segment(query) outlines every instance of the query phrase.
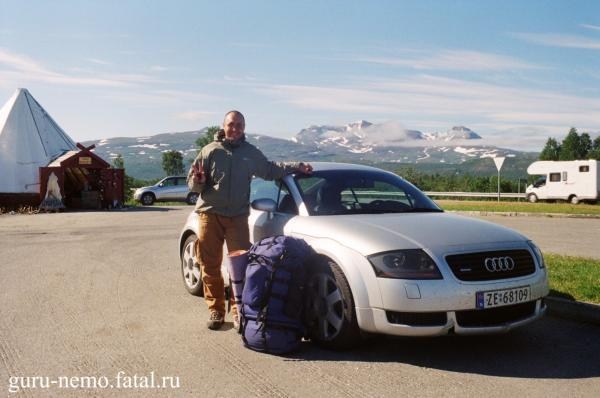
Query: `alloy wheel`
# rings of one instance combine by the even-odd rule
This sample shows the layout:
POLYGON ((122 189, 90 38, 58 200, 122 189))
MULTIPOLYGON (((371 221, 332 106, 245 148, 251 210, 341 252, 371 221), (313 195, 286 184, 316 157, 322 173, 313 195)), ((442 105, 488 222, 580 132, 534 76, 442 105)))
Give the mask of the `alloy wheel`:
POLYGON ((195 261, 194 250, 194 241, 190 241, 186 246, 183 253, 182 260, 182 269, 183 277, 188 289, 195 289, 201 281, 201 274, 199 266, 195 261))
POLYGON ((342 294, 333 276, 325 273, 317 273, 311 279, 308 285, 309 290, 308 295, 308 319, 309 327, 316 338, 322 341, 328 341, 333 339, 341 332, 344 321, 344 303, 342 294))

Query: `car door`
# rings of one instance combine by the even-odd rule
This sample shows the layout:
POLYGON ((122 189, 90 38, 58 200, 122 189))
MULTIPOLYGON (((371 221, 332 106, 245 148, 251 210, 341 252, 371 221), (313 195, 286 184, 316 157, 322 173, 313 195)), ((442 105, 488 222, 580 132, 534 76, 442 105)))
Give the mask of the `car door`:
POLYGON ((160 182, 155 190, 157 200, 169 200, 173 198, 173 190, 176 186, 176 177, 170 177, 164 179, 160 182))
POLYGON ((173 188, 172 195, 172 199, 174 200, 181 201, 185 201, 189 192, 189 188, 187 184, 187 179, 184 177, 178 177, 176 179, 175 178, 176 184, 173 188))
POLYGON ((251 208, 249 219, 250 240, 253 243, 267 237, 278 235, 282 235, 284 228, 288 221, 294 217, 298 216, 298 210, 296 202, 291 194, 287 185, 283 180, 270 181, 266 181, 256 177, 251 184, 251 201, 258 199, 272 199, 277 205, 276 211, 271 213, 251 208))

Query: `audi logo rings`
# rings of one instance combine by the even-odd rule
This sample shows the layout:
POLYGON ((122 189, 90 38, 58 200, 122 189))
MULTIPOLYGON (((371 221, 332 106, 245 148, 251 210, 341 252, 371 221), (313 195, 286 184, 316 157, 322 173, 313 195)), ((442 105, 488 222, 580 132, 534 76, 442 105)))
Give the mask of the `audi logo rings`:
POLYGON ((514 260, 510 257, 506 256, 507 257, 491 257, 485 258, 484 263, 485 268, 490 272, 494 272, 511 271, 515 268, 515 264, 514 260))

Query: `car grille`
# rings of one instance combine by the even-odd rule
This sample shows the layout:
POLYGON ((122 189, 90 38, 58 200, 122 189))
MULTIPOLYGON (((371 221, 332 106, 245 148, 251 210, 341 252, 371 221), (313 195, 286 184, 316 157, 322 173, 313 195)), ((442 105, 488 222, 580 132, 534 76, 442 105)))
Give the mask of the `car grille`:
POLYGON ((386 311, 387 321, 393 324, 399 324, 413 326, 444 326, 447 322, 447 316, 446 312, 428 312, 424 313, 400 312, 386 311))
POLYGON ((494 251, 452 255, 446 256, 446 260, 452 271, 459 280, 468 281, 482 281, 513 278, 531 274, 535 272, 535 264, 532 256, 528 250, 504 250, 502 251, 494 251), (499 259, 508 257, 514 261, 514 268, 509 270, 503 270, 489 271, 485 266, 486 259, 499 259))
POLYGON ((532 302, 523 303, 509 306, 478 310, 455 311, 456 319, 457 324, 463 327, 478 327, 495 326, 510 322, 513 322, 528 318, 535 314, 536 302, 532 300, 532 302))

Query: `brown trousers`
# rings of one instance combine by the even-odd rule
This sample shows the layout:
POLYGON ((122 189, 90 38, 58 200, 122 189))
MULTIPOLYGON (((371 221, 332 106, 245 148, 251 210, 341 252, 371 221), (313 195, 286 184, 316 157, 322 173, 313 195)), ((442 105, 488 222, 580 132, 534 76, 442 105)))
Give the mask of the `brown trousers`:
MULTIPOLYGON (((227 250, 231 252, 237 250, 247 250, 251 245, 249 239, 248 216, 227 217, 209 213, 199 213, 199 238, 196 242, 195 251, 201 269, 204 294, 204 298, 208 306, 209 311, 216 311, 225 316, 225 299, 224 282, 221 270, 221 266, 223 259, 223 243, 227 242, 227 250)), ((232 310, 234 314, 237 310, 232 297, 232 310)))

